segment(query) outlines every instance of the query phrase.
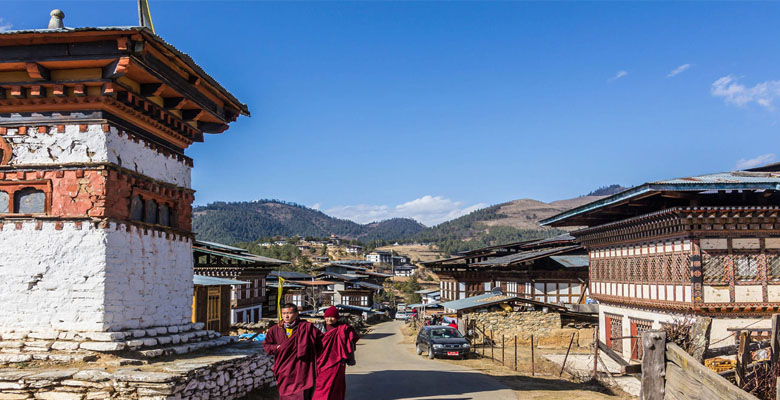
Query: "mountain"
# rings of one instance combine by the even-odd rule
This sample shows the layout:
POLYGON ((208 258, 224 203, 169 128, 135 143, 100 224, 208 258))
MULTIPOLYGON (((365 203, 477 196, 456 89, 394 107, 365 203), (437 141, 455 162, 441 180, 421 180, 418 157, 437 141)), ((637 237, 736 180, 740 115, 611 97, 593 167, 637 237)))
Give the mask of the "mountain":
POLYGON ((194 208, 193 213, 193 229, 198 239, 224 243, 251 242, 262 238, 276 236, 290 237, 296 235, 302 236, 325 237, 335 234, 340 237, 365 241, 378 239, 410 237, 424 230, 425 226, 411 219, 397 218, 363 225, 347 220, 335 218, 318 211, 301 205, 275 200, 260 200, 252 202, 217 202, 194 208))
POLYGON ((563 233, 563 230, 539 226, 539 221, 568 210, 591 202, 626 189, 619 185, 610 185, 598 189, 584 196, 547 203, 531 199, 520 199, 488 207, 427 229, 414 236, 415 241, 427 243, 435 243, 440 250, 450 254, 498 244, 550 237, 563 233))

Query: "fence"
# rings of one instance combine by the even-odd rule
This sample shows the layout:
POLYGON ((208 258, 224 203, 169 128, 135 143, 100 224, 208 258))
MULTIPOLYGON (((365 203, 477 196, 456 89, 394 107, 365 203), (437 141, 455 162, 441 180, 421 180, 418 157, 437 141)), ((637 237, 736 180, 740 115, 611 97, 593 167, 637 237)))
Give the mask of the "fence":
POLYGON ((678 400, 758 400, 756 397, 742 390, 723 377, 701 364, 698 360, 674 343, 666 341, 666 333, 662 331, 649 331, 642 334, 642 344, 644 353, 641 366, 642 374, 642 400, 660 400, 665 399, 678 400))

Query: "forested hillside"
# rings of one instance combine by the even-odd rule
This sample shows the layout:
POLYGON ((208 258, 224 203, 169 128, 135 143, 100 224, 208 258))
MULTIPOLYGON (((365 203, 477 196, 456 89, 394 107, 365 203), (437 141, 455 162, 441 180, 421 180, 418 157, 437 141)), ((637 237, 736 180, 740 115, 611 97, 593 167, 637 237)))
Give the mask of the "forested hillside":
POLYGON ((280 236, 287 237, 297 235, 301 236, 324 237, 334 234, 341 237, 366 241, 378 239, 409 237, 425 229, 423 225, 411 219, 399 218, 363 225, 347 220, 331 217, 319 211, 301 205, 275 200, 261 200, 252 202, 217 202, 194 209, 193 229, 199 239, 226 243, 251 242, 265 237, 280 236))

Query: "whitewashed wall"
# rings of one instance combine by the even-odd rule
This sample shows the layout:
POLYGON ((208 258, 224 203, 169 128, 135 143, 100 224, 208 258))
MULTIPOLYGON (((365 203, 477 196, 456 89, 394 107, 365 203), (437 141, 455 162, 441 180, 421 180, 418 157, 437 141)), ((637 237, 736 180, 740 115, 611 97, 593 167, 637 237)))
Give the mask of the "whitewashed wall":
POLYGON ((18 231, 13 223, 5 223, 0 234, 0 302, 0 329, 44 330, 48 329, 100 331, 183 324, 191 321, 192 283, 192 244, 187 238, 183 241, 158 237, 150 230, 148 236, 134 228, 129 232, 122 225, 117 231, 115 223, 104 229, 98 229, 85 222, 79 231, 72 222, 66 222, 61 230, 54 230, 55 222, 43 222, 40 230, 35 229, 36 221, 28 221, 18 231))
POLYGON ((167 157, 147 147, 143 141, 135 142, 126 135, 120 136, 116 128, 112 126, 109 132, 104 132, 101 124, 88 125, 86 132, 80 132, 79 125, 65 125, 65 132, 57 132, 56 127, 51 127, 46 133, 38 133, 37 129, 28 129, 26 134, 18 136, 18 129, 9 129, 5 138, 12 147, 13 153, 9 165, 44 165, 74 163, 110 162, 158 180, 189 188, 191 184, 191 167, 173 157, 167 157))
POLYGON ((129 233, 122 224, 117 231, 113 222, 108 229, 106 254, 108 267, 105 278, 105 292, 106 330, 117 330, 142 327, 165 326, 191 322, 193 287, 193 263, 192 244, 189 239, 179 240, 158 237, 154 231, 148 229, 148 234, 134 228, 129 233))
POLYGON ((105 255, 107 234, 105 230, 94 229, 85 223, 80 231, 71 223, 65 223, 62 230, 54 230, 54 223, 43 223, 41 230, 35 230, 36 221, 24 222, 21 230, 15 230, 15 223, 5 223, 0 234, 0 304, 0 329, 23 329, 102 330, 103 326, 106 259, 105 255))

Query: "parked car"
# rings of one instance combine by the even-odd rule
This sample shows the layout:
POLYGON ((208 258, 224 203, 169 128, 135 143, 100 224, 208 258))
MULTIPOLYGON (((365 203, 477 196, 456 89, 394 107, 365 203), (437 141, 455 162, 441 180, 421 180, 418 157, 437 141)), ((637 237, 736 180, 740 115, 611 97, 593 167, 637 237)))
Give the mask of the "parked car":
POLYGON ((457 329, 447 326, 424 326, 417 335, 416 344, 416 353, 420 356, 424 350, 430 360, 438 356, 444 356, 455 357, 462 359, 470 352, 470 345, 467 339, 463 337, 457 329))
POLYGON ((400 320, 407 320, 411 317, 411 313, 409 313, 402 311, 397 311, 395 314, 395 319, 400 320))

